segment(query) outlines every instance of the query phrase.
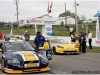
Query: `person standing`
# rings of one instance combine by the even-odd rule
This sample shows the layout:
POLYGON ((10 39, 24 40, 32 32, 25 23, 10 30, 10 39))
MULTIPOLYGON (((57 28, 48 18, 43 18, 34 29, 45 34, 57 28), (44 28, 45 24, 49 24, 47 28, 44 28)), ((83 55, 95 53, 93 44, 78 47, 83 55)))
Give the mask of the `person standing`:
POLYGON ((85 34, 85 46, 86 48, 87 39, 88 37, 86 32, 85 34))
POLYGON ((73 28, 70 27, 69 29, 70 33, 70 37, 73 32, 73 28))
POLYGON ((71 42, 76 42, 76 39, 77 37, 74 31, 73 32, 71 35, 71 42))
POLYGON ((38 32, 37 31, 36 36, 34 40, 34 46, 36 50, 39 46, 41 46, 43 47, 45 41, 45 37, 40 34, 42 33, 38 32))
POLYGON ((89 33, 88 36, 88 37, 89 49, 92 49, 92 35, 91 31, 87 32, 89 33))
POLYGON ((25 40, 25 41, 29 42, 30 38, 30 35, 26 30, 24 34, 25 40))
POLYGON ((4 39, 3 38, 3 35, 0 30, 0 40, 4 39))
POLYGON ((82 34, 82 38, 81 42, 82 46, 82 53, 85 53, 86 51, 86 40, 85 42, 86 39, 84 31, 82 34))
POLYGON ((77 39, 78 39, 80 45, 79 50, 81 53, 81 47, 82 49, 81 45, 82 47, 81 39, 82 41, 81 37, 82 39, 82 32, 80 32, 80 33, 77 39))

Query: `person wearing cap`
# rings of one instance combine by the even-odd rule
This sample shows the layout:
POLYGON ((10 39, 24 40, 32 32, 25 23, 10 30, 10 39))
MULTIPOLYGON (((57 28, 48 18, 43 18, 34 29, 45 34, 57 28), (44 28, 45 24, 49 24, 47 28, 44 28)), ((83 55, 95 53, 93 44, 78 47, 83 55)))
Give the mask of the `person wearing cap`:
POLYGON ((71 35, 71 42, 76 42, 77 35, 76 35, 74 31, 73 32, 71 35))
POLYGON ((25 41, 29 42, 30 36, 30 35, 26 30, 24 34, 25 40, 25 41))
POLYGON ((34 40, 34 44, 36 49, 40 46, 43 46, 45 41, 45 37, 40 34, 42 33, 38 32, 37 31, 36 36, 34 40))

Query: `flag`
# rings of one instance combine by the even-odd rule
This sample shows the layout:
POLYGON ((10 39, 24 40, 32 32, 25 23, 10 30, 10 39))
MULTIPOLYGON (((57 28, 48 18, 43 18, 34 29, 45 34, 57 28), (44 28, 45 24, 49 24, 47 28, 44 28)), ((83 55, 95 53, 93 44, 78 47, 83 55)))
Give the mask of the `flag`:
POLYGON ((96 28, 96 45, 99 46, 100 46, 100 39, 99 26, 99 21, 97 16, 96 28))
POLYGON ((49 10, 49 1, 48 4, 48 10, 47 8, 48 15, 50 13, 49 10))
POLYGON ((52 0, 50 6, 48 1, 48 11, 47 9, 48 14, 51 13, 52 8, 53 4, 52 0))

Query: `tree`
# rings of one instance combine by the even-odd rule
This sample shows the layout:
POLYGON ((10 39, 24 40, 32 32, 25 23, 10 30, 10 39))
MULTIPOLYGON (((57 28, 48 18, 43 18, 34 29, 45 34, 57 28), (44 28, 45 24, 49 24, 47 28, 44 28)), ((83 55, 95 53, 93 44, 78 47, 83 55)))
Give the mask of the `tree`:
POLYGON ((2 26, 6 24, 6 22, 1 22, 0 20, 0 26, 2 26))
MULTIPOLYGON (((66 13, 64 12, 60 14, 59 13, 59 17, 62 17, 69 16, 73 18, 75 18, 76 15, 68 10, 66 10, 66 13)), ((77 14, 78 21, 80 19, 78 15, 77 14)))
POLYGON ((84 21, 86 20, 86 17, 83 15, 81 15, 81 20, 84 21))

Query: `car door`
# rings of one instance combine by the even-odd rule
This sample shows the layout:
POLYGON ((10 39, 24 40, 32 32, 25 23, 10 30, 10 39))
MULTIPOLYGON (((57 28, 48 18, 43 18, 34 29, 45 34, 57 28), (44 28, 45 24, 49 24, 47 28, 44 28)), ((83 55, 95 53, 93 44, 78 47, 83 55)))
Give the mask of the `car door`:
POLYGON ((46 57, 47 55, 48 60, 52 60, 52 49, 50 40, 47 40, 48 46, 48 48, 47 49, 43 49, 43 47, 39 47, 42 49, 40 50, 46 57))

